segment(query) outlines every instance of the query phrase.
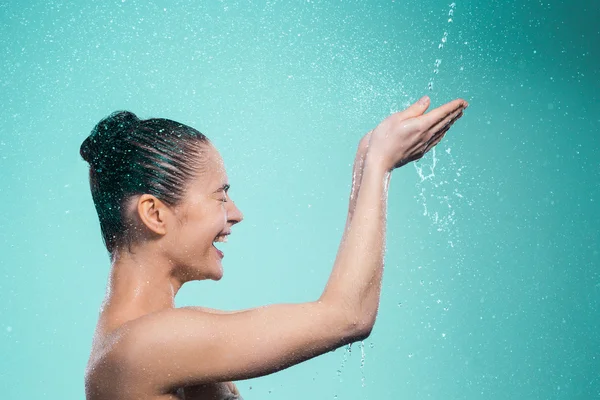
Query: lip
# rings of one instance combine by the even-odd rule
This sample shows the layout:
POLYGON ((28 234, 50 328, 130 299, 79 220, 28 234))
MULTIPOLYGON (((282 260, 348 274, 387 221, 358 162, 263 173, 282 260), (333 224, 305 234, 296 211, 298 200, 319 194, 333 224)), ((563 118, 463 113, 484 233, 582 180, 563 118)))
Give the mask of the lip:
POLYGON ((215 246, 213 242, 212 246, 215 250, 220 258, 221 260, 224 257, 224 253, 215 246))
POLYGON ((224 233, 222 233, 218 234, 213 241, 213 244, 215 240, 219 237, 225 236, 229 236, 231 233, 231 231, 224 233))

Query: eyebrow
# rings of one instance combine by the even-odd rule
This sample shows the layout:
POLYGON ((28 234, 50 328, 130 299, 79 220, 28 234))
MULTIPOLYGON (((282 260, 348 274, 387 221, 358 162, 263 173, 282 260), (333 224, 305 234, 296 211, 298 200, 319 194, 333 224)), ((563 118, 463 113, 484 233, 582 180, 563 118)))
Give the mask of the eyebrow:
POLYGON ((230 188, 230 185, 228 184, 223 184, 222 186, 215 191, 215 193, 220 191, 224 191, 223 190, 227 193, 227 192, 230 188))

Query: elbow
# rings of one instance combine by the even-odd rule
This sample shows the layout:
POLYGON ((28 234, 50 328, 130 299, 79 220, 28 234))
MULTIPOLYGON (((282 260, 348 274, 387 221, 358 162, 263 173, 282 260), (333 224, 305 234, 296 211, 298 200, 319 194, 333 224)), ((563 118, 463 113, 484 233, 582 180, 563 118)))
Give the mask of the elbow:
POLYGON ((360 323, 356 328, 356 330, 357 340, 361 341, 364 340, 369 337, 373 329, 374 323, 374 321, 367 321, 360 323))
POLYGON ((373 329, 374 324, 374 320, 370 319, 360 318, 355 318, 351 320, 349 329, 350 333, 348 336, 353 342, 357 341, 361 341, 369 337, 373 329))
MULTIPOLYGON (((344 343, 351 343, 357 341, 363 340, 370 336, 375 322, 374 316, 365 315, 356 311, 355 307, 351 307, 346 304, 342 305, 338 303, 332 303, 336 305, 329 305, 328 308, 331 312, 333 319, 338 321, 336 325, 340 328, 339 333, 344 343)), ((320 303, 325 303, 322 299, 320 303)))

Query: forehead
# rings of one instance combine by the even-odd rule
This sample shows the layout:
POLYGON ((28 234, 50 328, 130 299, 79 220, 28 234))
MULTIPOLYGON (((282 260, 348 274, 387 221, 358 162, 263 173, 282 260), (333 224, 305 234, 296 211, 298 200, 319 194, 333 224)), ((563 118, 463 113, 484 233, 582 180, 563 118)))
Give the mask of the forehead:
POLYGON ((192 183, 192 190, 200 191, 206 193, 213 193, 225 184, 228 183, 228 179, 225 168, 224 161, 219 153, 213 145, 207 145, 200 156, 203 158, 201 168, 201 172, 195 178, 192 183))

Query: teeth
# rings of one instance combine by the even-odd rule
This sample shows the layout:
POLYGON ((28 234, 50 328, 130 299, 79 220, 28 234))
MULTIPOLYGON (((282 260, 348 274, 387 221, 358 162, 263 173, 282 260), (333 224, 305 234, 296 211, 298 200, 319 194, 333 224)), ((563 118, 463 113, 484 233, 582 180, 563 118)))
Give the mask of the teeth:
POLYGON ((213 241, 216 242, 221 242, 226 243, 228 238, 227 236, 219 236, 213 241))

